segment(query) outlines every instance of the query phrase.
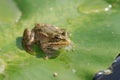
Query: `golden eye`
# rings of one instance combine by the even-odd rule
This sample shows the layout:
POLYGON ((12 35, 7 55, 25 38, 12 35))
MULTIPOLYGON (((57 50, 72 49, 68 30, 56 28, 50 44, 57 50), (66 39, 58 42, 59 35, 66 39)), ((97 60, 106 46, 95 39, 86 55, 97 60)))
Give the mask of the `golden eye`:
POLYGON ((55 39, 60 39, 60 36, 59 35, 55 35, 55 39))
POLYGON ((60 35, 55 35, 54 40, 57 42, 59 42, 61 39, 60 35))

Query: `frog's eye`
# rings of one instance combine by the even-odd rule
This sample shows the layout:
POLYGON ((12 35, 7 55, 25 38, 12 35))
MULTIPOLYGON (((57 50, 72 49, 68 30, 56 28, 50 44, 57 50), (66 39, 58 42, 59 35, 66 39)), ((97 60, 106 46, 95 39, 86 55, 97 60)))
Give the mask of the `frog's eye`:
POLYGON ((54 40, 58 42, 59 41, 61 40, 61 36, 59 35, 55 35, 54 39, 55 38, 54 40))
POLYGON ((55 35, 55 39, 60 39, 61 38, 60 35, 55 35))

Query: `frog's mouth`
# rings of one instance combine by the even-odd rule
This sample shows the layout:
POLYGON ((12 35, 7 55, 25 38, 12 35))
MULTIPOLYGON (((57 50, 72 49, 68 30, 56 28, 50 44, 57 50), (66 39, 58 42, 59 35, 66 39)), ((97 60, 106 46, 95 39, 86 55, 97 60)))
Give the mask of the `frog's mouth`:
POLYGON ((70 45, 71 43, 70 39, 65 39, 67 40, 61 40, 58 42, 53 42, 49 44, 53 49, 58 50, 58 49, 66 47, 70 45))

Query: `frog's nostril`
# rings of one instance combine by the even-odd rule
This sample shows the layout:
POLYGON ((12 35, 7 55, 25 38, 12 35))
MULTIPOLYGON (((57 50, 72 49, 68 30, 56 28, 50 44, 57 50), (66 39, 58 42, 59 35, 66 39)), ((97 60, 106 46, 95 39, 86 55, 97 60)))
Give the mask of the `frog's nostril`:
POLYGON ((65 31, 64 33, 63 31, 62 35, 66 35, 65 31))
POLYGON ((62 35, 65 36, 67 35, 67 32, 62 32, 62 35))

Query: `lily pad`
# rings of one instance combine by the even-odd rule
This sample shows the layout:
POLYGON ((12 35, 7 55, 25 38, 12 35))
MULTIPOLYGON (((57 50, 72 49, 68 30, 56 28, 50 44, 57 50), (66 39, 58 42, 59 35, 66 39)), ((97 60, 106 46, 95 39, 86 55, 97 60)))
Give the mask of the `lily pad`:
MULTIPOLYGON (((119 28, 120 22, 119 24, 120 18, 120 12, 118 8, 119 7, 114 7, 111 2, 106 1, 102 0, 93 1, 89 0, 34 0, 14 0, 15 9, 17 9, 21 11, 22 15, 20 19, 21 20, 14 24, 13 25, 13 21, 8 24, 1 22, 0 27, 0 66, 4 64, 5 64, 4 69, 0 75, 0 80, 91 80, 96 72, 100 70, 105 69, 109 64, 110 66, 111 62, 114 58, 119 52, 120 42, 119 44, 120 38, 120 30, 119 32, 120 26, 119 28), (73 43, 73 47, 74 51, 61 51, 60 55, 54 59, 44 60, 43 57, 39 57, 31 55, 24 50, 21 45, 21 41, 23 32, 25 28, 33 28, 35 23, 45 23, 54 25, 67 29, 67 30, 71 35, 71 39, 73 43), (58 73, 57 77, 54 77, 54 73, 58 73), (95 12, 96 8, 99 11, 95 12)), ((35 47, 37 55, 41 55, 45 54, 38 48, 40 47, 35 47)), ((3 21, 8 21, 9 19, 14 20, 14 18, 8 17, 10 18, 4 17, 7 18, 3 21)), ((0 6, 1 7, 3 7, 3 5, 0 6)), ((14 11, 14 7, 12 10, 14 11)))
POLYGON ((13 23, 18 22, 20 18, 21 14, 21 13, 18 8, 17 8, 15 3, 11 0, 1 0, 0 3, 0 24, 3 23, 9 23, 7 22, 13 23))

